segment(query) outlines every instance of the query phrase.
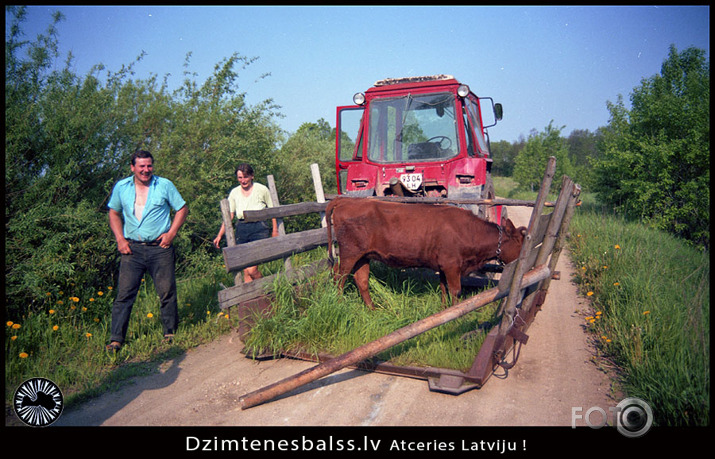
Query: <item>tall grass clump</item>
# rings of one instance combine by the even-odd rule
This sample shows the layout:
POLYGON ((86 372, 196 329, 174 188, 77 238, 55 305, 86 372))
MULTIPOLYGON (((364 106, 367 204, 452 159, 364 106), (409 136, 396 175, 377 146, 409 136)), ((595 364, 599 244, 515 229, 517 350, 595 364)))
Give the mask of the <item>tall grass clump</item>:
POLYGON ((671 426, 703 426, 709 424, 709 270, 709 255, 668 234, 622 218, 586 204, 575 216, 571 224, 570 248, 577 271, 576 278, 582 293, 591 300, 593 310, 586 318, 586 325, 593 335, 598 352, 616 367, 619 384, 626 395, 643 399, 652 407, 656 424, 671 426))
MULTIPOLYGON (((326 354, 336 356, 347 352, 442 310, 441 290, 436 282, 423 280, 411 270, 401 270, 374 263, 371 268, 370 291, 376 306, 373 311, 366 307, 352 282, 348 281, 343 292, 339 291, 329 271, 324 272, 311 281, 295 288, 280 278, 275 282, 276 298, 271 316, 259 318, 246 339, 246 352, 254 355, 267 352, 276 354, 300 352, 315 356, 326 354)), ((450 368, 466 371, 470 368, 482 342, 493 321, 494 309, 486 308, 419 335, 377 355, 376 359, 404 366, 429 366, 450 368)))

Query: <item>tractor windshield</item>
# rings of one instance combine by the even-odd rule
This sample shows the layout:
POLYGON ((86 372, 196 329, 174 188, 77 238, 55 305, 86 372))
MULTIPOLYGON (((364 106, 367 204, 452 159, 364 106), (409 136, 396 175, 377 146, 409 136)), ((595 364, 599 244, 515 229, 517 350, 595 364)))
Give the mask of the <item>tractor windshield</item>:
POLYGON ((368 159, 373 162, 388 163, 443 161, 458 154, 457 125, 455 114, 455 97, 451 92, 412 95, 396 98, 372 100, 370 105, 369 120, 368 159))

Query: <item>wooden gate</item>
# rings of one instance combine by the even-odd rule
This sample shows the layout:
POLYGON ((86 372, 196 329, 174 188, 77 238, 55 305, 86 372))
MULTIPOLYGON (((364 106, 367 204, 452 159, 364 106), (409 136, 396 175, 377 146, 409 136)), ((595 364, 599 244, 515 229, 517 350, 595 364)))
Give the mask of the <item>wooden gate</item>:
MULTIPOLYGON (((547 198, 555 171, 555 158, 551 157, 548 162, 538 195, 534 202, 493 199, 487 204, 518 205, 534 206, 519 258, 503 268, 498 284, 460 303, 337 357, 321 355, 317 366, 241 397, 241 407, 245 409, 265 402, 296 388, 346 367, 424 379, 428 381, 430 390, 458 394, 482 386, 498 367, 511 368, 517 363, 520 348, 528 342, 527 331, 544 302, 557 263, 564 246, 568 228, 580 195, 580 187, 567 176, 563 177, 559 197, 555 203, 548 203, 547 198), (443 368, 399 366, 372 360, 375 355, 406 340, 500 300, 500 322, 486 337, 468 373, 443 368), (545 207, 553 207, 553 212, 544 213, 545 207)), ((257 263, 279 258, 327 244, 326 230, 322 228, 238 246, 230 245, 223 251, 228 271, 235 271, 257 263)), ((223 309, 247 301, 256 301, 265 286, 251 286, 254 282, 239 288, 225 289, 219 293, 219 303, 223 309)), ((324 211, 325 203, 318 202, 266 210, 255 213, 255 219, 280 218, 310 211, 324 211)), ((322 260, 302 270, 292 270, 288 276, 298 282, 325 266, 322 260)), ((315 360, 313 356, 290 354, 286 356, 315 360)), ((488 202, 483 200, 469 203, 483 204, 488 202)))

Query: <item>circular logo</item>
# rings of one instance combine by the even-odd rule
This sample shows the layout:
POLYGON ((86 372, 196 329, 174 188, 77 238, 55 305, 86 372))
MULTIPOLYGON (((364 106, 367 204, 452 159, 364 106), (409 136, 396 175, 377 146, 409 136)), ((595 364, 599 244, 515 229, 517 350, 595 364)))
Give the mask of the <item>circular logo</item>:
POLYGON ((653 415, 650 406, 642 400, 637 398, 626 398, 617 405, 618 410, 616 417, 617 428, 620 433, 627 437, 633 438, 643 436, 650 428, 653 421, 653 415))
POLYGON ((49 380, 44 378, 33 378, 26 381, 18 387, 15 393, 13 402, 15 411, 20 420, 29 426, 38 427, 44 427, 49 425, 58 419, 63 409, 63 397, 59 387, 49 380))

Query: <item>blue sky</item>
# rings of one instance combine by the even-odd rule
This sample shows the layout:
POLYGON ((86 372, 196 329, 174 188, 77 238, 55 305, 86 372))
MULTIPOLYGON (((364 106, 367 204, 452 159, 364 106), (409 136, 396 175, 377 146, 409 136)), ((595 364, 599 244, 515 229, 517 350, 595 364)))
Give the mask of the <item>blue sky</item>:
POLYGON ((447 73, 468 84, 479 96, 489 96, 504 105, 504 120, 490 130, 491 141, 515 141, 534 130, 541 131, 553 120, 555 126, 564 126, 563 136, 576 129, 594 130, 608 123, 607 101, 616 101, 619 94, 626 100, 643 79, 658 73, 672 43, 681 51, 692 46, 705 50, 709 60, 709 6, 705 6, 483 7, 342 7, 300 6, 293 7, 49 6, 30 6, 25 27, 27 39, 47 29, 53 11, 61 11, 66 19, 58 25, 60 49, 59 68, 63 65, 68 51, 73 51, 75 72, 84 76, 93 65, 101 63, 113 72, 134 61, 143 50, 147 54, 135 68, 137 78, 170 73, 169 87, 181 85, 186 54, 192 52, 188 69, 197 74, 196 82, 203 83, 218 63, 236 53, 257 60, 239 72, 239 90, 246 92, 250 104, 272 97, 285 116, 278 122, 285 131, 294 132, 302 123, 325 119, 334 127, 336 105, 350 105, 353 93, 367 90, 377 79, 447 73))

